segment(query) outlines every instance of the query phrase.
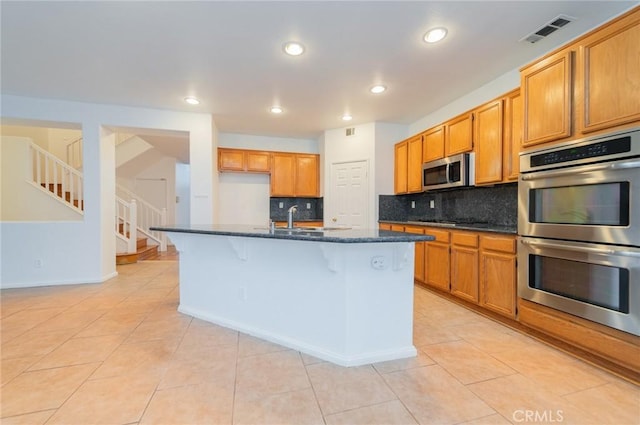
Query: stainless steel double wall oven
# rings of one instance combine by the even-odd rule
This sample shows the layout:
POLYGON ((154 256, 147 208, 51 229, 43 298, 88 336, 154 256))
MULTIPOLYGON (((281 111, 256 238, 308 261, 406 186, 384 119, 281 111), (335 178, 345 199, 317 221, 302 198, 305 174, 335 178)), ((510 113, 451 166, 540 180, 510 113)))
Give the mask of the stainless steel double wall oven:
POLYGON ((636 335, 640 335, 640 128, 629 131, 568 143, 537 151, 523 153, 520 158, 521 174, 518 189, 519 202, 518 223, 519 242, 518 257, 518 292, 520 297, 636 335))

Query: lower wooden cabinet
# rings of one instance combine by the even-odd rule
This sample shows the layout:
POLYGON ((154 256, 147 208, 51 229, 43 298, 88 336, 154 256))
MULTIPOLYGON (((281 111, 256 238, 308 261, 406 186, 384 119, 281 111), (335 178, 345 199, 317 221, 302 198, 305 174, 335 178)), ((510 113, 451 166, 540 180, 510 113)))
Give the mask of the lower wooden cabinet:
MULTIPOLYGON (((425 242, 415 242, 414 273, 414 278, 419 281, 423 281, 425 274, 425 242)), ((424 234, 424 229, 420 227, 409 226, 405 226, 404 231, 408 233, 420 234, 424 234)))
POLYGON ((425 234, 431 235, 435 237, 435 241, 425 242, 424 259, 425 257, 425 277, 423 282, 428 285, 441 290, 449 291, 450 287, 450 232, 446 230, 431 228, 425 228, 425 234))
POLYGON ((450 290, 452 294, 471 302, 478 303, 479 299, 478 268, 479 249, 478 248, 478 234, 467 232, 452 232, 451 239, 451 286, 450 290))
POLYGON ((479 304, 484 307, 502 315, 512 318, 516 318, 516 290, 517 286, 516 261, 516 237, 507 235, 481 235, 480 240, 480 262, 479 266, 480 276, 480 293, 479 304))

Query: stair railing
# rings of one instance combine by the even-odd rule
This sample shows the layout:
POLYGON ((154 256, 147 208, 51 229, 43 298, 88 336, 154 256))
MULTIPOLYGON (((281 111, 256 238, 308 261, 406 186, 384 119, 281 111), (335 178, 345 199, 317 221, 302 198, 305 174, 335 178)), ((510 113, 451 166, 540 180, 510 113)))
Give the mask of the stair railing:
POLYGON ((83 138, 79 138, 66 145, 66 162, 71 166, 76 169, 80 169, 82 167, 83 155, 83 138))
POLYGON ((115 207, 116 215, 115 219, 116 225, 116 234, 118 238, 126 242, 127 246, 127 253, 135 253, 137 250, 137 209, 136 200, 132 200, 128 202, 116 196, 116 202, 115 207))
POLYGON ((137 226, 140 233, 155 241, 159 246, 159 250, 163 252, 167 250, 167 238, 164 232, 151 231, 149 227, 158 226, 164 226, 167 222, 167 212, 166 208, 159 209, 143 199, 140 196, 120 185, 116 185, 116 195, 124 200, 137 201, 137 226))
POLYGON ((29 166, 32 171, 32 181, 36 186, 40 188, 78 212, 83 214, 83 177, 82 173, 78 171, 47 151, 43 149, 34 143, 30 143, 29 148, 29 166))

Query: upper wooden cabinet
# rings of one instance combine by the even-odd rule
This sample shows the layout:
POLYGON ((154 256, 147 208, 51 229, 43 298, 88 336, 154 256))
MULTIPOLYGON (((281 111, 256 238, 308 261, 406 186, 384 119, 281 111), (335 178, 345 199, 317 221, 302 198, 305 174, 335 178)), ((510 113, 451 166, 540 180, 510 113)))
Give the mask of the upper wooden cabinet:
POLYGON ((498 99, 482 106, 475 110, 474 133, 476 159, 475 168, 475 181, 476 185, 500 183, 503 179, 503 99, 498 99))
POLYGON ((319 196, 319 159, 318 155, 310 154, 301 154, 274 152, 272 156, 271 189, 271 196, 292 197, 315 197, 319 196))
POLYGON ((422 191, 422 162, 423 140, 421 135, 408 139, 407 179, 407 188, 408 192, 418 192, 422 191))
POLYGON ((473 147, 473 113, 465 113, 445 123, 446 128, 445 145, 445 156, 472 151, 473 147))
POLYGON ((523 125, 523 114, 522 99, 519 89, 507 94, 504 99, 504 121, 503 144, 503 181, 517 181, 519 174, 519 154, 522 145, 523 125))
POLYGON ((222 172, 244 172, 267 173, 271 172, 271 161, 270 152, 249 150, 224 148, 218 148, 218 169, 222 172))
POLYGON ((423 148, 422 152, 423 162, 429 162, 435 160, 442 159, 445 154, 445 129, 444 125, 440 125, 429 130, 423 133, 423 148))
POLYGON ((422 156, 423 148, 422 135, 417 135, 395 145, 394 192, 398 194, 418 192, 422 191, 422 156))
POLYGON ((588 135, 629 128, 637 125, 640 120, 640 36, 640 6, 626 14, 589 33, 570 44, 521 69, 521 85, 524 114, 523 148, 551 142, 579 139, 588 135))
POLYGON ((577 111, 576 124, 583 134, 610 128, 640 120, 640 8, 637 8, 634 12, 601 28, 578 42, 577 54, 576 87, 577 111))
POLYGON ((408 143, 406 140, 395 145, 394 156, 394 192, 397 194, 407 193, 408 159, 408 143))
POLYGON ((526 68, 521 71, 521 88, 523 97, 524 113, 524 129, 523 146, 527 147, 571 136, 572 112, 572 70, 573 50, 565 49, 542 60, 526 68))
POLYGON ((301 197, 315 197, 319 196, 319 156, 314 154, 295 154, 295 185, 294 196, 301 197))

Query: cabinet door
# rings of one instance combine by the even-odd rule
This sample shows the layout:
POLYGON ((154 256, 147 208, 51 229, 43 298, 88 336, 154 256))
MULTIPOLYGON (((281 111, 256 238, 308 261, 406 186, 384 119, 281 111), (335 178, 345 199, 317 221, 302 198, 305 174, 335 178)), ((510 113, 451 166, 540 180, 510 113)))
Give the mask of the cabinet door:
POLYGON ((407 165, 408 157, 408 143, 405 141, 395 145, 395 156, 394 179, 394 192, 397 194, 407 193, 407 183, 408 169, 407 165))
POLYGON ((505 125, 503 151, 503 181, 514 181, 518 179, 519 173, 519 153, 521 149, 523 129, 523 119, 522 98, 519 89, 507 95, 505 99, 505 125))
POLYGON ((444 158, 445 152, 445 129, 444 125, 442 125, 429 130, 423 134, 423 162, 427 162, 444 158))
POLYGON ((523 146, 527 147, 568 137, 571 135, 572 83, 572 51, 566 50, 548 57, 522 71, 521 76, 521 88, 523 92, 524 112, 524 131, 523 146))
POLYGON ((295 196, 295 154, 279 153, 272 153, 272 166, 270 188, 271 196, 281 196, 286 197, 295 196))
POLYGON ((449 266, 450 262, 449 245, 436 242, 425 242, 425 282, 426 284, 448 292, 450 288, 450 271, 449 266))
MULTIPOLYGON (((414 270, 414 279, 424 283, 425 263, 425 242, 416 242, 415 245, 414 270)), ((406 226, 404 230, 407 233, 424 234, 424 228, 406 226)))
POLYGON ((407 192, 422 192, 422 186, 422 135, 411 138, 408 142, 408 152, 407 175, 407 192))
POLYGON ((469 113, 455 118, 447 123, 447 128, 445 144, 446 156, 461 153, 468 152, 473 149, 473 114, 469 113))
POLYGON ((450 255, 451 269, 451 293, 470 302, 477 303, 479 298, 478 279, 478 234, 466 233, 452 232, 451 237, 451 251, 450 255))
POLYGON ((244 171, 244 151, 235 149, 227 149, 219 148, 218 151, 218 167, 219 171, 244 171))
POLYGON ((475 181, 477 185, 498 183, 502 181, 503 173, 502 167, 503 163, 503 105, 502 98, 482 106, 475 111, 474 130, 475 150, 476 154, 475 175, 475 181))
POLYGON ((295 154, 295 185, 294 196, 303 197, 317 197, 319 194, 319 163, 317 155, 305 155, 295 154))
POLYGON ((271 169, 271 156, 269 152, 252 151, 248 150, 249 151, 245 151, 246 167, 247 171, 252 172, 256 172, 269 173, 271 169))
POLYGON ((516 313, 515 307, 516 303, 516 259, 515 255, 501 253, 488 251, 482 251, 480 258, 480 271, 481 305, 491 310, 509 317, 514 318, 516 313))
POLYGON ((480 242, 480 305, 486 308, 511 318, 515 318, 516 312, 517 277, 516 270, 516 238, 512 236, 482 236, 480 242))
POLYGON ((389 223, 379 223, 379 229, 382 230, 392 230, 392 225, 389 223))
POLYGON ((582 124, 581 132, 586 133, 640 120, 640 10, 618 22, 606 27, 583 40, 580 44, 578 62, 578 92, 582 92, 578 112, 578 125, 582 124))

